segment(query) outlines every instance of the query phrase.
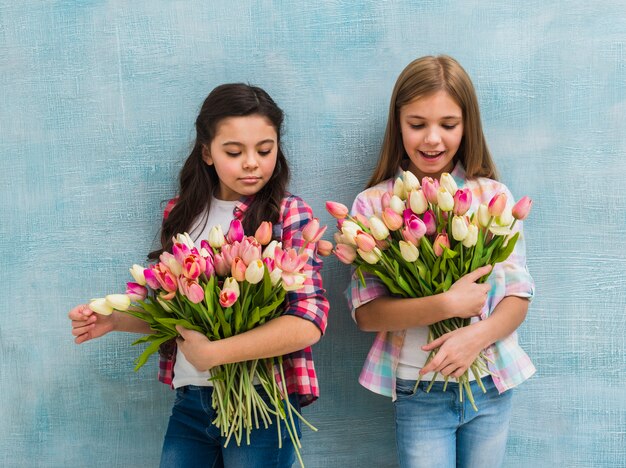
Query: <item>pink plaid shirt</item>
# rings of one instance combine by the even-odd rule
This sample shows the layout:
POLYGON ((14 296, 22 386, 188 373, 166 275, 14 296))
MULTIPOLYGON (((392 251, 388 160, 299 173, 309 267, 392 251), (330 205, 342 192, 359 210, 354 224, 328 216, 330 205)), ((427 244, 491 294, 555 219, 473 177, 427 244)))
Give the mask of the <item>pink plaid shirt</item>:
MULTIPOLYGON (((323 288, 320 272, 322 261, 309 246, 305 251, 309 254, 311 269, 306 271, 307 276, 303 288, 287 293, 286 305, 283 314, 297 316, 314 323, 323 334, 326 328, 329 305, 323 288)), ((301 406, 309 404, 319 397, 319 386, 313 362, 311 347, 283 356, 283 364, 288 393, 298 393, 301 406)), ((273 228, 280 230, 276 235, 281 238, 284 247, 299 249, 304 243, 300 232, 313 217, 311 208, 299 197, 288 194, 282 200, 279 224, 273 228)), ((175 342, 170 342, 168 346, 163 347, 160 354, 159 373, 159 380, 166 384, 172 385, 176 352, 175 342)), ((242 198, 234 209, 234 217, 240 220, 253 198, 242 198)), ((164 211, 164 220, 168 216, 176 203, 177 197, 168 202, 164 211)), ((281 384, 280 374, 276 372, 277 382, 281 384)))
MULTIPOLYGON (((531 299, 534 295, 534 282, 526 267, 525 244, 522 228, 522 224, 519 220, 514 227, 514 231, 520 230, 520 236, 514 250, 507 260, 496 265, 487 280, 491 286, 486 305, 482 312, 481 320, 490 315, 501 300, 507 296, 516 296, 531 299)), ((376 393, 396 398, 395 385, 397 367, 406 331, 378 332, 366 359, 359 381, 363 386, 376 393)), ((494 363, 489 365, 496 386, 501 393, 523 382, 535 373, 535 368, 527 355, 518 344, 516 331, 509 336, 488 347, 484 352, 494 363)), ((473 198, 469 213, 476 211, 480 203, 487 202, 498 192, 505 192, 510 203, 513 199, 510 192, 502 183, 486 178, 466 179, 465 169, 458 162, 451 174, 459 188, 470 188, 473 198)), ((381 281, 370 275, 365 275, 366 283, 365 288, 354 274, 347 294, 353 317, 357 308, 377 298, 390 293, 381 281)), ((383 193, 393 190, 394 177, 364 191, 357 196, 352 208, 352 214, 359 213, 367 217, 382 211, 380 199, 383 193)), ((395 177, 402 173, 400 169, 395 177)))

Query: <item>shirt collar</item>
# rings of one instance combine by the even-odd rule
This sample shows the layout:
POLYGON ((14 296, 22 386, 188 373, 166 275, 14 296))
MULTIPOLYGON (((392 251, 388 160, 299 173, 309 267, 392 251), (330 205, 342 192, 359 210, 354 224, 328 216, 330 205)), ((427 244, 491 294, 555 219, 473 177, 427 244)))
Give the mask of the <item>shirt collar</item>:
POLYGON ((245 212, 248 208, 254 199, 254 196, 242 196, 238 201, 233 211, 234 218, 240 220, 245 212))

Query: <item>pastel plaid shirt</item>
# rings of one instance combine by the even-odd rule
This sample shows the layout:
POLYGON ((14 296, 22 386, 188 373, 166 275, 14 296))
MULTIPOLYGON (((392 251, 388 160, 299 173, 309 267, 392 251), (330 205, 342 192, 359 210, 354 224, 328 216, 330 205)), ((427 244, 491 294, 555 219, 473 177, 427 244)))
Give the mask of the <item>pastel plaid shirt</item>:
MULTIPOLYGON (((507 296, 516 296, 531 299, 534 295, 534 282, 526 267, 525 244, 522 229, 522 224, 519 220, 514 227, 514 231, 520 230, 520 236, 513 252, 506 261, 495 265, 488 279, 491 286, 486 304, 481 315, 481 320, 490 315, 501 300, 507 296)), ((363 386, 374 392, 396 399, 395 384, 397 367, 406 331, 378 332, 362 369, 359 381, 363 386)), ((509 336, 488 347, 485 351, 485 355, 494 362, 489 366, 494 382, 500 393, 517 386, 535 373, 535 368, 527 355, 519 346, 516 331, 509 336)), ((505 192, 510 202, 514 199, 506 186, 499 182, 486 178, 466 179, 465 169, 458 162, 451 173, 459 188, 469 188, 472 193, 472 204, 469 213, 475 212, 481 202, 488 202, 497 192, 505 192)), ((376 298, 390 294, 379 279, 367 274, 365 288, 353 274, 351 283, 345 293, 352 310, 353 320, 357 308, 376 298)), ((352 209, 352 214, 359 213, 367 217, 382 211, 380 199, 384 192, 393 190, 394 177, 360 193, 355 200, 352 209)), ((396 177, 402 173, 399 169, 396 177)))
MULTIPOLYGON (((283 314, 297 316, 314 323, 320 330, 322 334, 325 332, 329 307, 322 284, 320 270, 323 262, 309 246, 305 251, 309 254, 311 268, 305 271, 307 276, 303 288, 287 293, 286 305, 283 314)), ((309 404, 319 397, 319 386, 313 362, 311 347, 285 355, 283 364, 288 393, 298 393, 301 406, 309 404)), ((313 217, 311 208, 299 197, 288 194, 282 201, 279 223, 274 228, 275 236, 280 238, 284 247, 299 249, 304 243, 300 232, 313 217)), ((159 368, 159 381, 172 385, 176 352, 175 341, 161 349, 159 368)), ((240 220, 253 198, 249 197, 240 200, 234 209, 233 217, 240 220)), ((176 203, 177 197, 168 202, 164 211, 164 220, 168 216, 176 203)), ((280 386, 282 381, 278 371, 276 377, 280 386)))

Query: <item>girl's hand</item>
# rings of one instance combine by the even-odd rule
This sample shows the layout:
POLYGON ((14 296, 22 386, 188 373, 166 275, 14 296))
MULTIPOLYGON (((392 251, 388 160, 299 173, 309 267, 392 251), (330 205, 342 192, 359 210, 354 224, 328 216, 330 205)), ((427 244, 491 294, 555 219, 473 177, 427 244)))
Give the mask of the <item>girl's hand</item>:
POLYGON ((450 317, 470 318, 474 316, 479 316, 484 305, 485 305, 490 288, 490 284, 477 284, 476 282, 482 277, 490 272, 492 267, 487 265, 467 274, 462 277, 452 285, 448 291, 444 293, 450 317))
POLYGON ((75 307, 69 312, 68 317, 71 321, 72 329, 72 334, 76 337, 74 341, 78 344, 100 337, 115 329, 115 313, 107 316, 95 313, 89 308, 87 304, 82 304, 75 307))
POLYGON ((430 372, 437 372, 444 376, 452 376, 458 378, 469 368, 479 354, 487 346, 482 342, 480 328, 483 322, 479 322, 469 326, 461 328, 445 334, 420 349, 429 352, 434 349, 439 348, 436 354, 431 361, 420 370, 420 376, 430 372))
POLYGON ((183 353, 186 359, 199 371, 206 371, 220 364, 215 361, 215 353, 211 350, 212 343, 206 336, 199 332, 187 329, 177 324, 176 329, 181 337, 176 340, 178 347, 183 353))

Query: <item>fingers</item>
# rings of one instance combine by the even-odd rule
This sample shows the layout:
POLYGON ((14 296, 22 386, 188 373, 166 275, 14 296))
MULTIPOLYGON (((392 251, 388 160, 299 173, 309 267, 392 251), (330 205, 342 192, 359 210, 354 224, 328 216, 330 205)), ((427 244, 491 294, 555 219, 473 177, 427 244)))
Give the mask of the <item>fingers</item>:
POLYGON ((446 334, 421 347, 423 351, 430 351, 441 346, 446 340, 447 334, 446 334))
POLYGON ((72 320, 86 320, 93 315, 93 311, 89 308, 87 304, 80 304, 70 310, 68 314, 68 318, 72 320))
POLYGON ((465 278, 472 282, 476 282, 477 281, 482 277, 486 275, 491 272, 492 268, 490 264, 485 266, 481 267, 465 275, 465 278))

